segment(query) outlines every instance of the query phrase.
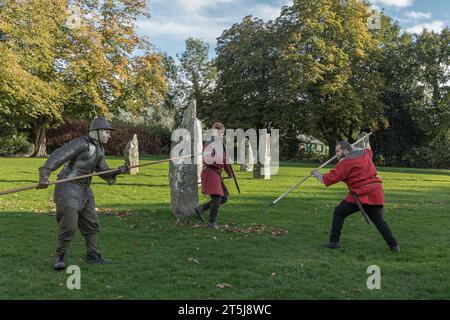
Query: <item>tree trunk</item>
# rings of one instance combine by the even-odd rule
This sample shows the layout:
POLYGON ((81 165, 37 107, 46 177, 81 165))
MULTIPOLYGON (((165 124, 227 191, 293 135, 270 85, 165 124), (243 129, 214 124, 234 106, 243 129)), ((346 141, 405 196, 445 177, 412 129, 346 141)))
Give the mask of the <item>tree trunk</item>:
POLYGON ((328 140, 328 148, 329 146, 328 154, 330 159, 336 155, 336 152, 335 152, 337 141, 333 140, 333 141, 328 140))
POLYGON ((35 125, 35 151, 33 155, 33 157, 41 158, 43 157, 47 157, 46 144, 46 124, 44 120, 37 119, 35 125))

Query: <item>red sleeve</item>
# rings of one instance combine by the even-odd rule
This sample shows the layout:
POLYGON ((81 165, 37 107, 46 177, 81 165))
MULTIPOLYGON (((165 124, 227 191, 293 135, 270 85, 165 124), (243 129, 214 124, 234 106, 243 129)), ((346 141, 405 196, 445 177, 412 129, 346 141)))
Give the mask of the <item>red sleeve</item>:
POLYGON ((373 151, 370 149, 364 149, 364 151, 365 151, 369 154, 370 158, 373 158, 373 151))
POLYGON ((338 163, 335 167, 334 169, 333 169, 328 173, 323 174, 323 181, 325 185, 327 187, 344 180, 344 169, 342 164, 338 163))

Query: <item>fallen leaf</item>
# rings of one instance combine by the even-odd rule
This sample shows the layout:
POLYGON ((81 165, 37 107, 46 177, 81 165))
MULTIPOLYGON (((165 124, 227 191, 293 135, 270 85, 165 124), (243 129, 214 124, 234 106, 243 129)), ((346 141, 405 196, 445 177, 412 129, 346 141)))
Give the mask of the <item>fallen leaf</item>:
POLYGON ((199 264, 199 261, 194 258, 188 258, 188 261, 193 262, 195 262, 199 264))
POLYGON ((276 276, 277 273, 272 273, 271 276, 272 277, 276 276))
POLYGON ((223 289, 223 288, 227 287, 231 288, 232 286, 226 283, 219 283, 221 284, 217 284, 216 287, 223 289))
POLYGON ((362 290, 357 288, 354 288, 350 290, 353 292, 362 292, 362 290))
POLYGON ((282 233, 280 229, 272 229, 272 235, 274 236, 278 236, 282 234, 280 233, 282 233))

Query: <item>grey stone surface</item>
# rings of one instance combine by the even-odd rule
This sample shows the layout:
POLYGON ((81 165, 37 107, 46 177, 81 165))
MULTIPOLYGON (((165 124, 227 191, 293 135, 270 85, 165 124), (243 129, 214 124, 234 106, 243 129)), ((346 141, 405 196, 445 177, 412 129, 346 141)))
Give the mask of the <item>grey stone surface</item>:
MULTIPOLYGON (((130 140, 126 146, 125 151, 125 161, 127 165, 131 167, 139 165, 139 154, 138 139, 136 134, 134 134, 133 138, 130 140)), ((139 170, 139 168, 134 168, 130 170, 130 175, 134 175, 138 174, 139 170)))
MULTIPOLYGON (((179 128, 185 129, 189 132, 191 140, 191 154, 196 156, 192 158, 188 158, 169 162, 169 180, 171 191, 171 208, 174 215, 179 218, 183 218, 193 214, 195 209, 198 205, 198 188, 202 163, 202 159, 201 155, 202 149, 202 132, 201 123, 196 117, 196 104, 194 99, 185 111, 183 115, 182 122, 179 128)), ((177 142, 172 142, 171 151, 177 144, 177 142)))
POLYGON ((245 172, 253 172, 254 168, 253 159, 254 155, 248 138, 246 138, 245 145, 245 164, 241 164, 240 169, 240 171, 245 172))
POLYGON ((262 174, 263 174, 265 180, 270 180, 271 178, 271 139, 270 134, 266 134, 266 138, 265 140, 266 144, 264 156, 264 164, 262 170, 263 170, 262 174))

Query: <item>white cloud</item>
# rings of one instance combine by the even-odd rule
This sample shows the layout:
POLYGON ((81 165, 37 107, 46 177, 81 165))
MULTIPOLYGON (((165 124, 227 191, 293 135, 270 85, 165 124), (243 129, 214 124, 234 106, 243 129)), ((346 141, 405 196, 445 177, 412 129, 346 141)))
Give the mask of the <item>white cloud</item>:
POLYGON ((274 20, 279 16, 281 11, 281 7, 270 6, 270 5, 265 4, 261 4, 254 7, 250 8, 247 9, 248 13, 255 17, 262 19, 266 21, 270 20, 274 20))
POLYGON ((212 24, 207 25, 203 24, 196 24, 189 21, 171 21, 149 20, 142 20, 137 22, 139 30, 144 34, 150 35, 150 38, 155 37, 163 37, 182 40, 192 36, 209 42, 214 41, 221 34, 224 29, 223 26, 212 24))
POLYGON ((158 42, 164 41, 166 43, 170 41, 182 43, 186 38, 191 37, 199 38, 209 43, 212 49, 216 43, 216 38, 220 36, 224 30, 229 28, 234 23, 240 22, 244 16, 250 15, 260 18, 266 21, 273 20, 279 16, 283 5, 292 5, 293 0, 277 0, 270 4, 258 2, 254 0, 153 0, 149 3, 151 16, 151 19, 139 20, 137 23, 138 29, 141 34, 149 36, 150 41, 156 40, 158 42))
POLYGON ((424 13, 425 12, 420 12, 413 11, 409 12, 406 12, 405 15, 407 17, 414 20, 429 19, 431 19, 432 15, 430 12, 424 13))
POLYGON ((411 33, 420 33, 424 30, 422 29, 426 29, 429 31, 441 32, 445 27, 445 23, 442 21, 433 21, 429 23, 420 24, 413 27, 407 29, 406 32, 411 33))
POLYGON ((373 0, 372 2, 373 4, 389 6, 393 7, 397 7, 402 8, 410 6, 413 4, 414 0, 373 0))
POLYGON ((199 13, 202 9, 212 8, 216 7, 220 5, 226 5, 234 3, 238 1, 239 0, 176 0, 172 2, 175 2, 174 6, 179 9, 180 9, 185 12, 192 13, 199 13))

